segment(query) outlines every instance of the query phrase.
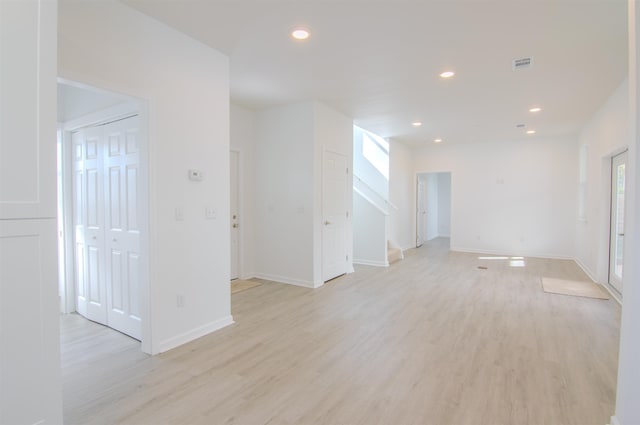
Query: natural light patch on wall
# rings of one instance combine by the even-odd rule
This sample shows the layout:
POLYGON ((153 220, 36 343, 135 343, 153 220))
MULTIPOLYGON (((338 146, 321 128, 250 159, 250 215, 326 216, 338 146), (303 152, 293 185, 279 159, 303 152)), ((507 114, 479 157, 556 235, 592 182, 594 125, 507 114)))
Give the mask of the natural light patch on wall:
POLYGON ((389 143, 381 137, 369 132, 363 131, 362 134, 362 153, 365 159, 367 159, 388 181, 389 177, 389 143))

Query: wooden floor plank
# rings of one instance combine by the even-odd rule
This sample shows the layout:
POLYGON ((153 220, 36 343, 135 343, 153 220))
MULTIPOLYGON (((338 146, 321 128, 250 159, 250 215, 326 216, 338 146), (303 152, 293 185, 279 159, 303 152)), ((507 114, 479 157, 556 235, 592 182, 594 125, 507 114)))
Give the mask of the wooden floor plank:
POLYGON ((617 302, 575 297, 561 297, 543 293, 540 283, 541 276, 578 280, 587 278, 573 261, 524 258, 524 267, 513 267, 510 259, 478 259, 483 255, 449 252, 447 239, 440 239, 405 253, 405 259, 386 268, 356 267, 356 272, 315 290, 270 282, 232 296, 234 325, 153 358, 141 353, 139 342, 73 315, 62 316, 62 363, 65 424, 407 424, 553 424, 606 425, 614 410, 620 313, 617 302))

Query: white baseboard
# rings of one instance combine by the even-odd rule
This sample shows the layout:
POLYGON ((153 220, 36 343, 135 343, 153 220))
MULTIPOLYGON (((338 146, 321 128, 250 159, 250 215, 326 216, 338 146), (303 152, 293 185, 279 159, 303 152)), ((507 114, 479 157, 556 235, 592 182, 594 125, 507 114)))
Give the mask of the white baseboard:
POLYGON ((591 271, 584 263, 578 259, 574 257, 574 261, 582 270, 592 281, 597 283, 598 279, 596 278, 596 274, 591 271))
POLYGON ((616 415, 612 416, 610 421, 610 425, 622 425, 618 420, 616 416, 614 416, 616 415))
POLYGON ((172 349, 194 340, 230 325, 234 324, 233 317, 230 315, 196 328, 184 333, 168 339, 160 343, 158 347, 158 354, 172 349))
POLYGON ((575 258, 574 261, 593 282, 603 287, 618 304, 622 306, 622 301, 617 293, 610 287, 608 283, 603 283, 599 282, 594 273, 579 260, 580 259, 575 258))
POLYGON ((293 279, 288 277, 276 275, 265 274, 259 273, 255 273, 253 277, 266 280, 298 286, 313 289, 322 286, 323 283, 317 284, 311 281, 306 281, 298 279, 293 279))
POLYGON ((353 262, 355 264, 370 266, 383 267, 389 267, 389 263, 386 261, 376 261, 366 260, 354 259, 353 262))

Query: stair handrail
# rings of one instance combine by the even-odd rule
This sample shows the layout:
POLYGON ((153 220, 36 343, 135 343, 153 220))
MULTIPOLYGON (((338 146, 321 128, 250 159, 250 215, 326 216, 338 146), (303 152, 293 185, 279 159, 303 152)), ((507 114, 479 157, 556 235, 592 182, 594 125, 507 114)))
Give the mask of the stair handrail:
MULTIPOLYGON (((380 199, 382 200, 384 204, 391 207, 397 211, 399 210, 399 208, 389 200, 387 199, 382 195, 375 189, 359 176, 353 172, 353 176, 355 180, 356 179, 365 186, 380 199)), ((370 201, 375 204, 370 198, 369 201, 370 201)), ((361 194, 363 193, 360 190, 361 194)))
POLYGON ((389 216, 389 212, 380 207, 379 205, 363 192, 356 187, 354 187, 354 192, 358 194, 359 195, 370 204, 383 215, 385 216, 389 216))

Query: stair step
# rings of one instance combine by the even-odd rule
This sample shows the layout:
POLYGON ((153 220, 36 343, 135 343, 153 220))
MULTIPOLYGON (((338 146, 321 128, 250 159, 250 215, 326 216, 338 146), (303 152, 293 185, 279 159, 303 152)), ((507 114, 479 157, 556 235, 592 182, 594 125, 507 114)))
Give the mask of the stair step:
POLYGON ((389 265, 390 264, 403 259, 404 257, 402 250, 399 248, 388 248, 387 255, 389 265))

